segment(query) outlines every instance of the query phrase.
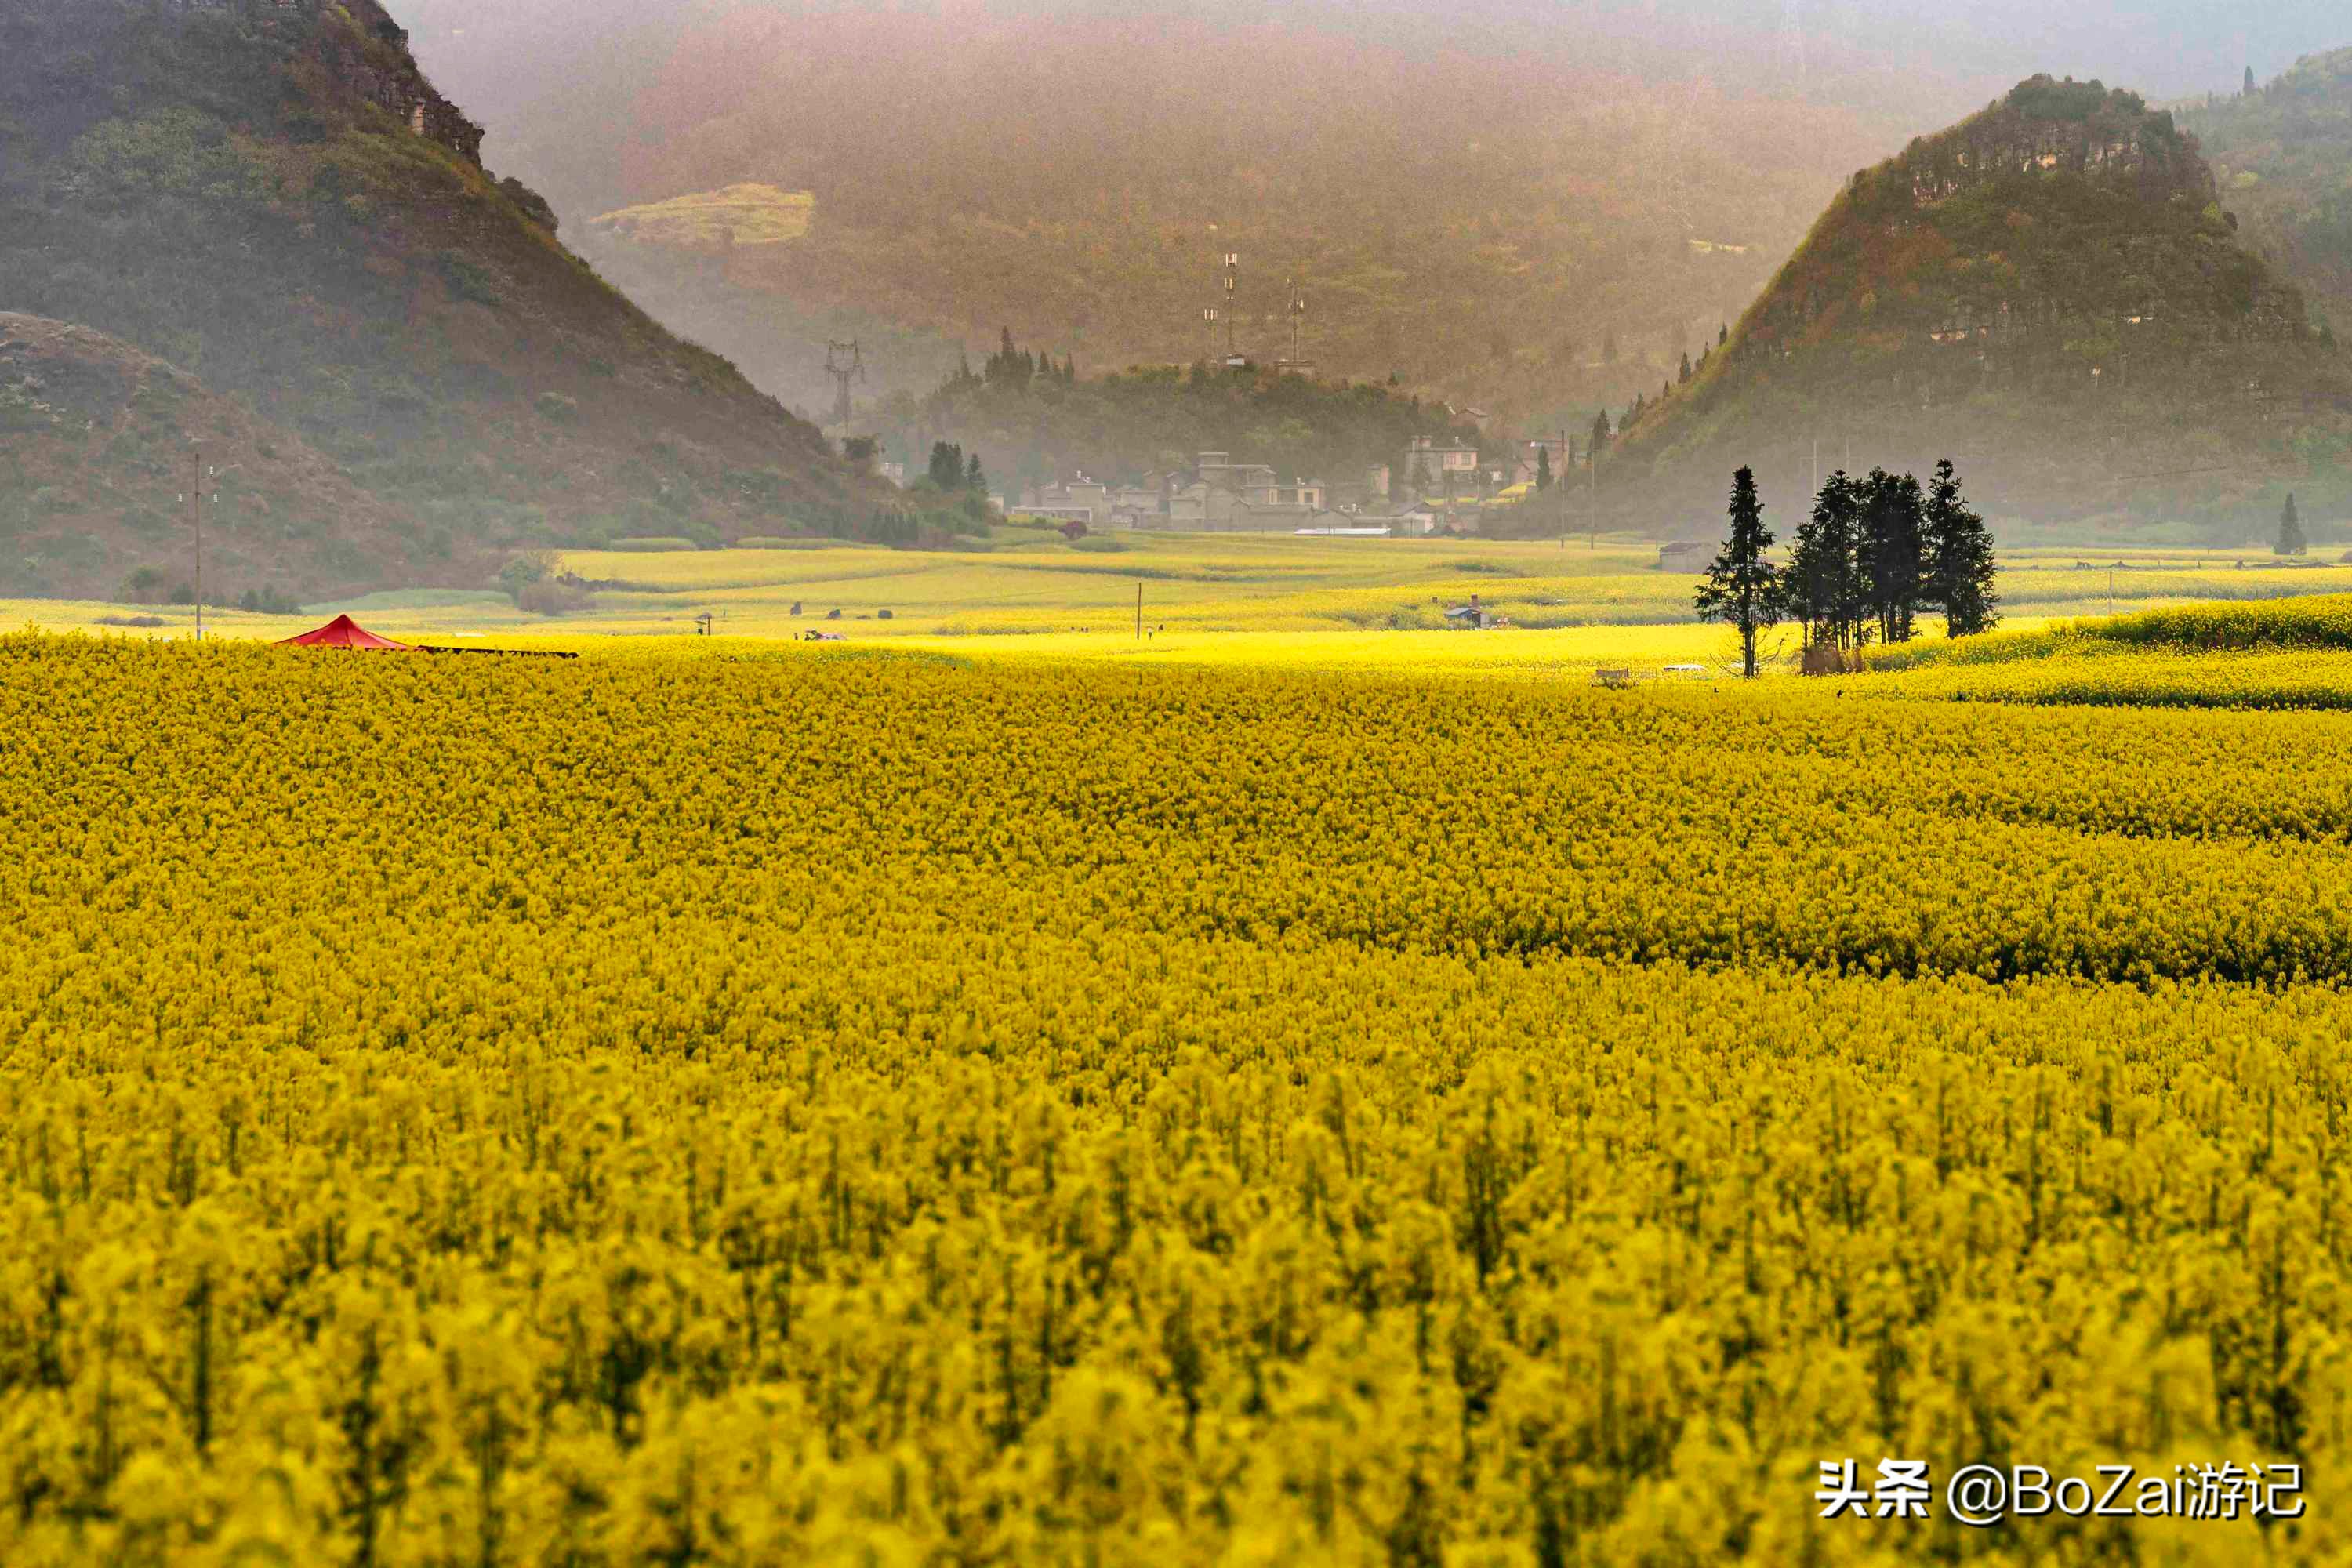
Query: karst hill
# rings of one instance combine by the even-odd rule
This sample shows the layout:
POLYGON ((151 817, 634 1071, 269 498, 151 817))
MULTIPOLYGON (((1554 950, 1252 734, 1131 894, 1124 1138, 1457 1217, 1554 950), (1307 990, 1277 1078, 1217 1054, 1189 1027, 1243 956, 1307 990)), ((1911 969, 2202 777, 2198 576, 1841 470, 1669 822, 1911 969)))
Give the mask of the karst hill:
POLYGON ((1919 468, 1949 455, 1994 509, 2020 517, 2208 518, 2217 525, 2259 511, 2286 484, 2321 494, 2339 487, 2352 386, 2345 359, 2299 294, 2243 243, 2196 140, 2130 92, 2040 77, 1967 121, 1853 177, 1723 347, 1688 382, 1644 406, 1605 465, 1622 492, 1699 504, 1739 462, 1752 464, 1790 516, 1817 474, 1850 464, 1919 468))
POLYGON ((0 592, 112 595, 139 564, 178 573, 181 541, 152 521, 183 484, 156 445, 172 420, 142 426, 139 443, 106 442, 93 415, 68 432, 52 384, 134 381, 233 400, 276 450, 314 453, 328 468, 270 514, 303 518, 275 552, 278 586, 302 595, 380 583, 472 579, 484 562, 513 548, 646 533, 718 539, 814 530, 888 535, 912 531, 889 489, 845 467, 816 431, 755 390, 727 363, 666 332, 563 247, 545 202, 481 165, 481 131, 424 79, 399 23, 373 0, 330 5, 308 0, 0 0, 0 310, 92 330, 88 339, 43 334, 37 374, 28 350, 9 363, 10 438, 0 451, 0 592), (79 378, 65 368, 84 345, 98 354, 79 378))

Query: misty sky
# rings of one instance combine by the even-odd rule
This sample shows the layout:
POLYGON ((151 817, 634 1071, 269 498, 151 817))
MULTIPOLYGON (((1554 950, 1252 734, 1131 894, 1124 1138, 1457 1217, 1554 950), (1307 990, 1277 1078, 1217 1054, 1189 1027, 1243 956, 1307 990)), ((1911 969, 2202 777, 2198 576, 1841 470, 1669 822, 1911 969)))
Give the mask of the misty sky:
POLYGON ((1008 14, 1171 16, 1237 25, 1269 23, 1337 31, 1404 48, 1539 55, 1572 66, 1675 82, 1696 79, 1862 111, 1885 130, 1890 153, 1911 135, 1934 132, 2036 70, 2102 79, 2163 100, 2234 88, 2248 65, 2267 80, 2306 53, 2352 45, 2352 8, 2341 0, 390 0, 437 82, 488 129, 491 163, 530 180, 545 174, 560 202, 579 193, 578 162, 644 132, 628 122, 633 98, 660 69, 674 37, 700 20, 747 10, 817 16, 849 5, 982 20, 1008 14))

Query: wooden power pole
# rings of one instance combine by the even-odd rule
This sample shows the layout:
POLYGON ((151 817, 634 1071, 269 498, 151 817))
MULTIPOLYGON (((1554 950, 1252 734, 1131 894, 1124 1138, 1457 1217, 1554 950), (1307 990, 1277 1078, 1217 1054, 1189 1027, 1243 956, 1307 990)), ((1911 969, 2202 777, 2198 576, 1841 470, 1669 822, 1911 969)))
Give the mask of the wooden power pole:
POLYGON ((203 490, 205 477, 201 447, 199 444, 192 447, 192 468, 190 500, 194 544, 195 640, 200 642, 204 635, 203 609, 204 605, 202 518, 203 490))

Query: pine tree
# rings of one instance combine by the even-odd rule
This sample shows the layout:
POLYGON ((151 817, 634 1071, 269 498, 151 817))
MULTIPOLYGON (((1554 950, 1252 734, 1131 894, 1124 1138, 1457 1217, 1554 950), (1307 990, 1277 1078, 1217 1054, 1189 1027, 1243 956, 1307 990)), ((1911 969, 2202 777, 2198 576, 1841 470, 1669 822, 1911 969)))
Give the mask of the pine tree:
POLYGON ((1727 344, 1728 330, 1727 323, 1724 323, 1719 329, 1717 346, 1723 346, 1727 344))
POLYGON ((1691 379, 1694 373, 1692 362, 1686 351, 1681 357, 1679 382, 1686 384, 1691 379))
POLYGON ((1803 626, 1807 643, 1851 648, 1864 640, 1864 607, 1866 598, 1857 552, 1861 534, 1859 489, 1841 470, 1832 475, 1816 496, 1811 515, 1798 530, 1790 562, 1784 574, 1790 614, 1803 626))
POLYGON ((940 491, 951 493, 963 487, 965 474, 965 458, 960 446, 940 440, 933 445, 927 470, 927 478, 940 491))
POLYGON ((1751 679, 1758 674, 1756 647, 1758 633, 1778 623, 1781 611, 1781 588, 1778 571, 1765 557, 1775 541, 1763 521, 1763 510, 1751 469, 1743 467, 1736 472, 1729 507, 1731 531, 1720 552, 1710 564, 1706 583, 1696 593, 1696 606, 1702 618, 1727 622, 1739 631, 1742 642, 1744 677, 1751 679))
POLYGON ((1948 637, 1980 635, 1998 624, 1995 557, 1992 537, 1982 518, 1966 504, 1953 464, 1948 458, 1937 465, 1924 510, 1924 533, 1927 583, 1925 597, 1945 612, 1948 637))
POLYGON ((1869 603, 1880 640, 1888 644, 1910 640, 1925 580, 1924 531, 1925 501, 1918 481, 1909 475, 1896 477, 1876 468, 1862 485, 1863 562, 1867 578, 1869 603))
POLYGON ((1608 446, 1612 437, 1612 432, 1609 415, 1604 407, 1597 413, 1589 435, 1589 449, 1595 454, 1608 446))
POLYGON ((975 494, 985 494, 987 483, 980 456, 975 450, 970 457, 964 479, 965 488, 975 494))
POLYGON ((1538 461, 1536 478, 1536 487, 1538 491, 1548 490, 1552 485, 1554 479, 1549 447, 1538 445, 1538 461))
POLYGON ((2281 556, 2300 556, 2307 553, 2308 542, 2301 523, 2295 497, 2292 492, 2287 496, 2282 514, 2279 535, 2273 552, 2281 556))
POLYGON ((2252 99, 2257 92, 2256 76, 2249 65, 2244 73, 2242 97, 2252 99))

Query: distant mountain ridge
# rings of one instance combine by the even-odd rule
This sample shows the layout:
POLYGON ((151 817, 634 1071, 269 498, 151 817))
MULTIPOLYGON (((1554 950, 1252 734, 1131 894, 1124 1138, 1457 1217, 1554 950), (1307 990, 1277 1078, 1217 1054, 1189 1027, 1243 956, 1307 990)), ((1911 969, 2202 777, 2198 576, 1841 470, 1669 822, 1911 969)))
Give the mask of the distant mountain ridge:
MULTIPOLYGON (((320 452, 373 508, 350 513, 367 543, 347 549, 336 532, 289 541, 282 578, 296 592, 442 578, 459 562, 515 549, 647 533, 720 540, 813 531, 902 538, 921 531, 895 490, 847 466, 819 433, 755 389, 724 359, 672 337, 561 245, 546 203, 480 165, 481 130, 423 77, 401 25, 374 0, 204 0, 163 6, 146 0, 0 0, 0 309, 86 326, 177 367, 320 452)), ((0 508, 0 590, 100 593, 128 553, 178 545, 97 515, 89 565, 20 544, 29 521, 0 508)), ((131 469, 89 489, 123 498, 142 479, 131 469)))
POLYGON ((1660 489, 1697 501, 1742 462, 1759 468, 1788 506, 1821 474, 1851 461, 1921 468, 1948 455, 1959 461, 1980 500, 2023 517, 2258 518, 2290 486, 2340 503, 2352 384, 2344 357, 2312 321, 2302 295, 2242 245, 2196 140, 2132 93, 2044 77, 2027 81, 1980 114, 1853 178, 1730 337, 1687 385, 1666 389, 1631 423, 1603 469, 1622 487, 1660 489))
POLYGON ((926 392, 955 369, 961 346, 984 354, 1004 329, 1092 374, 1223 355, 1227 342, 1264 364, 1300 350, 1324 375, 1378 381, 1532 417, 1622 397, 1717 330, 1761 285, 1845 173, 1896 143, 1892 121, 1804 106, 1696 77, 1658 85, 1579 64, 1556 41, 1520 56, 1471 56, 1444 35, 1370 43, 1334 22, 1100 14, 1031 16, 1001 8, 718 5, 677 13, 642 52, 604 58, 541 98, 516 132, 573 204, 577 244, 653 311, 725 348, 769 387, 805 409, 830 406, 823 342, 856 335, 869 350, 865 396, 926 392), (719 252, 702 226, 650 222, 663 205, 751 184, 813 196, 801 237, 719 252), (1234 297, 1222 291, 1221 257, 1242 256, 1234 297), (589 217, 634 213, 637 221, 590 230, 589 217))
POLYGON ((2352 47, 2306 57, 2273 81, 2250 95, 2221 97, 2183 107, 2182 122, 2198 136, 2219 177, 2221 200, 2242 223, 2246 240, 2307 294, 2337 332, 2352 333, 2352 47))

